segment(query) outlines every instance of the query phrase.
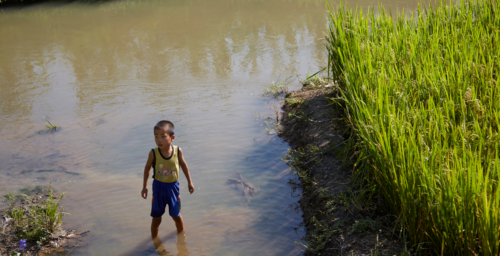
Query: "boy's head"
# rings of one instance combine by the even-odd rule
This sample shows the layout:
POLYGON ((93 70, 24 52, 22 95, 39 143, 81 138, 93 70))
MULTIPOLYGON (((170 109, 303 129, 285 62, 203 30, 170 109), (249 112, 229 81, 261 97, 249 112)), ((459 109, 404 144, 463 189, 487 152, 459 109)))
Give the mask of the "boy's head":
POLYGON ((171 142, 175 139, 174 130, 174 126, 172 122, 166 120, 162 120, 157 123, 154 128, 155 141, 158 147, 161 148, 166 148, 170 147, 171 142))

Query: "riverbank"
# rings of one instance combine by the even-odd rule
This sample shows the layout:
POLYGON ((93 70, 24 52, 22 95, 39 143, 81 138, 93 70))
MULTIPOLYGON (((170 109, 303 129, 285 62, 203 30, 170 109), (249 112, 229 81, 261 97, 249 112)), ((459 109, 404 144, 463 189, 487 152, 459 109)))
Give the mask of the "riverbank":
POLYGON ((381 197, 366 198, 367 192, 359 187, 352 181, 352 177, 355 159, 343 153, 349 134, 348 127, 345 120, 345 114, 342 106, 335 107, 333 99, 341 99, 340 90, 338 86, 323 81, 312 86, 307 86, 297 91, 288 93, 285 97, 283 108, 283 116, 281 122, 280 136, 290 145, 291 149, 286 157, 294 173, 298 175, 300 182, 297 186, 301 186, 303 193, 299 202, 303 213, 304 224, 307 229, 307 233, 302 244, 306 249, 305 255, 392 255, 400 253, 404 246, 399 238, 399 229, 394 227, 394 217, 389 214, 381 197))

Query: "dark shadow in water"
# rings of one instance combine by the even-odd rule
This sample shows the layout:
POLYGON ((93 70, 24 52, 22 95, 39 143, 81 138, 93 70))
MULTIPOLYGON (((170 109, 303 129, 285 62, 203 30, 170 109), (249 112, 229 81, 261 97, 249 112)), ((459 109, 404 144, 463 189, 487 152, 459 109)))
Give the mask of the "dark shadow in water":
POLYGON ((136 247, 127 253, 121 255, 127 256, 148 255, 157 254, 162 256, 190 256, 187 246, 186 241, 186 237, 184 232, 178 234, 174 231, 160 239, 161 238, 157 237, 153 240, 149 237, 138 243, 136 247), (177 239, 177 251, 178 251, 177 255, 173 253, 166 251, 165 247, 162 241, 166 241, 171 240, 176 237, 177 239), (154 245, 154 249, 152 246, 150 245, 154 245))

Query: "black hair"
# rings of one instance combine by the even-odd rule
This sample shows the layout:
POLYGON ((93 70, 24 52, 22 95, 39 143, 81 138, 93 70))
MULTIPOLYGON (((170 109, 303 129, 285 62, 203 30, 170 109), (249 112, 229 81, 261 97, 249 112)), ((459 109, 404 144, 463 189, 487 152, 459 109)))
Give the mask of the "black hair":
POLYGON ((167 129, 167 133, 171 136, 175 135, 174 134, 174 124, 172 122, 165 120, 161 120, 163 121, 160 121, 155 125, 154 130, 158 130, 166 128, 167 129))

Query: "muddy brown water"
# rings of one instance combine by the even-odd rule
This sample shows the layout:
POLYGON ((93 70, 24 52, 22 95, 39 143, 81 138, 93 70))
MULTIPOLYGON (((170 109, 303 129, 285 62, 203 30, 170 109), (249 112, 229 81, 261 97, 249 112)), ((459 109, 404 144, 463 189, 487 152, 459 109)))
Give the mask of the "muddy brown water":
MULTIPOLYGON (((58 192, 67 192, 64 200, 65 210, 71 214, 64 217, 65 227, 91 231, 87 240, 88 246, 73 250, 71 255, 156 255, 150 237, 150 199, 140 199, 143 167, 149 150, 154 147, 153 126, 158 120, 167 119, 176 124, 176 143, 184 150, 196 189, 195 194, 189 195, 184 176, 181 177, 182 214, 186 225, 186 237, 180 241, 172 233, 175 228, 171 220, 165 219, 161 226, 160 236, 169 255, 301 255, 301 248, 293 243, 303 237, 305 230, 300 227, 302 213, 291 210, 289 206, 297 202, 289 184, 288 167, 278 158, 286 153, 288 146, 265 129, 264 118, 274 117, 273 102, 263 100, 262 93, 274 79, 293 74, 304 76, 307 72, 314 72, 327 63, 322 39, 326 26, 325 1, 299 0, 236 1, 232 0, 196 1, 192 0, 119 1, 96 5, 72 4, 46 4, 0 11, 0 195, 51 183, 58 192), (259 189, 259 193, 249 202, 227 184, 227 179, 236 170, 259 189), (52 133, 45 128, 44 116, 61 128, 52 133)), ((381 2, 392 10, 415 9, 418 1, 386 1, 381 2)), ((369 7, 377 2, 360 0, 348 2, 352 6, 369 7)), ((291 89, 299 86, 296 80, 291 89)))

